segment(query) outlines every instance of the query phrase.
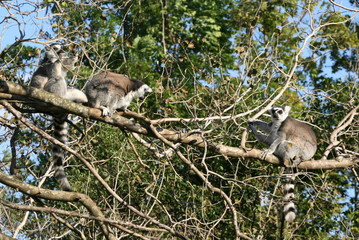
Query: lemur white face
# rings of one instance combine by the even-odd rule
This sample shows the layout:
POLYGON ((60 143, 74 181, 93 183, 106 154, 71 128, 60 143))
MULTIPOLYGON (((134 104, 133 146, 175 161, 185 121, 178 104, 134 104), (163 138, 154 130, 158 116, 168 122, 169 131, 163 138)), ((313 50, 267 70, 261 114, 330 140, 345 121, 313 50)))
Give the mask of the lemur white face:
POLYGON ((153 91, 152 90, 147 84, 143 84, 135 93, 135 97, 142 99, 149 93, 153 91))
POLYGON ((57 44, 53 45, 50 47, 56 52, 60 51, 62 47, 61 45, 57 44))
POLYGON ((283 121, 289 116, 290 107, 288 106, 284 107, 274 107, 270 109, 269 110, 270 113, 273 120, 282 122, 283 121))
POLYGON ((58 53, 59 55, 62 50, 62 46, 58 44, 53 44, 55 45, 52 45, 48 47, 46 47, 46 57, 53 63, 59 58, 58 53))

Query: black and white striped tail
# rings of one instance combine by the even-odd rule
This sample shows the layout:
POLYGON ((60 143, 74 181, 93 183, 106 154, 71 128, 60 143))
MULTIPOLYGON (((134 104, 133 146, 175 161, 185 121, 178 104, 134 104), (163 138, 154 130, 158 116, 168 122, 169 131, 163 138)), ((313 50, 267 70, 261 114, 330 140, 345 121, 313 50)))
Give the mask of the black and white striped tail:
POLYGON ((289 222, 293 222, 295 220, 296 216, 295 211, 296 211, 296 207, 294 203, 295 196, 294 191, 295 186, 294 183, 294 175, 288 175, 286 178, 286 182, 284 186, 284 192, 283 201, 284 207, 283 212, 285 221, 289 222))
MULTIPOLYGON (((65 157, 65 153, 63 149, 57 145, 53 145, 53 150, 52 148, 53 153, 54 169, 54 176, 58 182, 62 190, 67 191, 72 191, 72 189, 69 183, 65 174, 63 165, 65 157)), ((65 144, 67 143, 68 125, 66 121, 67 117, 67 115, 63 115, 65 116, 58 117, 54 117, 54 137, 58 140, 65 144)))

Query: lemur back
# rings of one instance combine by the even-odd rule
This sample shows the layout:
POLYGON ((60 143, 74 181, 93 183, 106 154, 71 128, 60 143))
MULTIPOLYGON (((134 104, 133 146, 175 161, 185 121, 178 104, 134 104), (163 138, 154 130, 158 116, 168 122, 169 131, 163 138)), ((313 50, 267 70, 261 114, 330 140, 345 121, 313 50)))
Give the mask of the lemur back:
POLYGON ((90 107, 98 108, 102 109, 104 115, 111 115, 117 110, 122 110, 126 111, 132 100, 136 98, 143 98, 147 93, 152 92, 152 89, 146 84, 138 80, 130 79, 128 76, 111 72, 102 72, 97 74, 87 83, 86 88, 86 94, 88 99, 88 103, 90 107))
MULTIPOLYGON (((283 107, 274 107, 269 110, 273 121, 269 123, 255 120, 249 120, 249 127, 258 141, 270 147, 263 152, 262 158, 266 158, 267 154, 273 154, 279 158, 284 162, 284 160, 290 160, 293 162, 292 167, 295 167, 303 161, 310 160, 314 155, 317 149, 317 142, 315 133, 308 125, 289 116, 290 106, 283 107), (256 131, 255 126, 264 132, 268 134, 267 136, 256 131)), ((284 207, 283 211, 284 219, 289 222, 293 222, 296 216, 295 213, 296 207, 293 201, 295 197, 294 192, 294 181, 295 175, 289 172, 288 167, 286 170, 287 174, 283 200, 284 207)))
MULTIPOLYGON (((280 158, 287 159, 295 159, 298 154, 300 157, 300 161, 305 161, 311 159, 314 155, 317 149, 317 141, 316 136, 313 130, 306 124, 295 119, 291 117, 287 117, 285 121, 283 122, 278 130, 278 134, 283 136, 283 138, 285 133, 285 138, 288 143, 294 143, 293 145, 289 144, 284 145, 286 150, 285 153, 280 153, 280 146, 274 154, 279 156, 280 158)), ((297 162, 298 164, 301 162, 297 162)))

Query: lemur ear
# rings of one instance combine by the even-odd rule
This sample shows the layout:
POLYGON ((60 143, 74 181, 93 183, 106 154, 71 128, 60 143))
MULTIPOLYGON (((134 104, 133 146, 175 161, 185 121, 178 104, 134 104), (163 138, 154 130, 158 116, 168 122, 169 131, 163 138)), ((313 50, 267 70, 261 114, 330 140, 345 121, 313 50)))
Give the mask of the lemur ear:
POLYGON ((271 107, 267 110, 271 115, 272 113, 273 107, 271 107))
POLYGON ((291 109, 291 107, 289 106, 285 106, 285 108, 284 109, 286 113, 290 113, 289 112, 291 109))
POLYGON ((46 44, 45 49, 48 50, 52 49, 57 52, 58 51, 62 49, 62 45, 61 44, 53 43, 53 44, 47 45, 46 44))

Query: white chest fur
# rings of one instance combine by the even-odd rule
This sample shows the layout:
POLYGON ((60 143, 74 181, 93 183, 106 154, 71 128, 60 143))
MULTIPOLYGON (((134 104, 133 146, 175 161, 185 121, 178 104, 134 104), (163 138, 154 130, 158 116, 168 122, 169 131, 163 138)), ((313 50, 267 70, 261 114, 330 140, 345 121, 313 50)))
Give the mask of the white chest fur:
POLYGON ((126 95, 124 97, 120 97, 117 101, 116 108, 117 109, 127 110, 127 108, 130 104, 134 97, 134 92, 132 91, 130 92, 126 95))

